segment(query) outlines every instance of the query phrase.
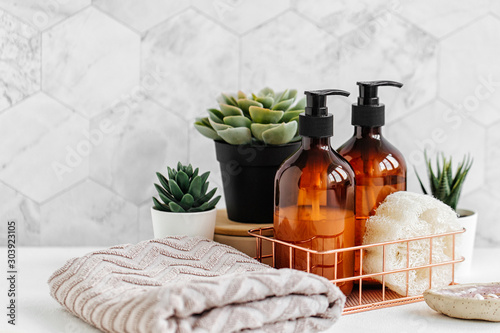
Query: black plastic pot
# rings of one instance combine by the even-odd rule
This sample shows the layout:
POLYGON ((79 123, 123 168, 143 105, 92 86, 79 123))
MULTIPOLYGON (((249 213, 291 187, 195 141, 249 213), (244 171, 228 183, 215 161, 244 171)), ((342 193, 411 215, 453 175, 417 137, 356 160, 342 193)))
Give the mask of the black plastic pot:
POLYGON ((224 142, 215 141, 216 157, 220 164, 228 218, 233 221, 249 223, 273 223, 274 205, 274 181, 275 175, 283 161, 300 148, 301 141, 278 146, 231 145, 224 142))

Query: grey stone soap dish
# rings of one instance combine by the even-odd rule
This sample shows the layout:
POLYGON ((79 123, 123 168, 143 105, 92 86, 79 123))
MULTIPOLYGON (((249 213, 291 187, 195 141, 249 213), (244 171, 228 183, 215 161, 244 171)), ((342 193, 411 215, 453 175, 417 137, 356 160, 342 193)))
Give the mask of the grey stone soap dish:
POLYGON ((476 319, 490 321, 500 322, 500 282, 495 282, 491 283, 453 285, 442 288, 430 289, 424 292, 424 299, 428 306, 436 311, 451 317, 466 319, 476 319))

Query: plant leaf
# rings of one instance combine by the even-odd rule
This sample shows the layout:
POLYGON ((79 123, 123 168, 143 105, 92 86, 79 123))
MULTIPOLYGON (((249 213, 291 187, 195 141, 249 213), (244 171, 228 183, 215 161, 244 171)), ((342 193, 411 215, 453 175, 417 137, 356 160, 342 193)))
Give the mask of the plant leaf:
POLYGON ((240 115, 242 116, 244 115, 242 110, 239 107, 225 104, 220 104, 221 111, 224 116, 224 117, 229 116, 236 116, 240 115))
POLYGON ((183 209, 187 211, 188 210, 193 206, 194 200, 193 196, 191 194, 187 193, 182 197, 182 198, 179 204, 183 209))
POLYGON ((169 179, 169 185, 170 191, 174 197, 177 201, 181 200, 184 194, 178 185, 175 180, 171 179, 170 181, 169 179))
MULTIPOLYGON (((169 189, 169 185, 168 181, 161 173, 157 172, 156 174, 161 184, 165 189, 169 189)), ((170 175, 170 170, 169 173, 170 175)))
POLYGON ((266 124, 252 123, 251 126, 251 130, 253 135, 256 139, 260 141, 264 141, 262 137, 262 133, 265 131, 278 126, 280 125, 276 124, 266 124))
POLYGON ((288 110, 290 111, 286 111, 283 116, 280 120, 280 122, 289 122, 300 115, 300 114, 304 112, 304 110, 288 110))
POLYGON ((278 145, 287 143, 291 141, 294 137, 297 130, 297 122, 290 122, 288 123, 282 123, 276 127, 275 127, 263 132, 262 135, 263 141, 267 144, 278 145))
POLYGON ((176 176, 176 182, 179 186, 182 192, 185 193, 188 191, 189 187, 189 178, 188 174, 181 170, 181 171, 178 172, 176 176))
POLYGON ((274 99, 271 97, 256 97, 255 100, 256 101, 260 103, 261 103, 263 108, 271 108, 274 103, 274 99))
POLYGON ((239 99, 245 99, 247 98, 245 93, 240 90, 239 92, 238 90, 237 97, 239 99))
POLYGON ((273 106, 272 110, 280 110, 284 111, 288 110, 289 107, 293 104, 294 100, 292 99, 288 99, 283 101, 282 101, 273 106))
POLYGON ((170 202, 172 203, 169 203, 169 206, 172 212, 185 212, 185 210, 178 204, 174 202, 170 202))
POLYGON ((420 177, 419 176, 419 175, 415 166, 414 167, 414 171, 420 184, 421 188, 423 193, 427 195, 428 193, 420 177))
POLYGON ((203 184, 206 182, 210 174, 210 171, 206 171, 208 172, 203 173, 200 177, 203 184))
MULTIPOLYGON (((208 118, 217 123, 223 123, 223 120, 224 116, 221 111, 220 111, 216 109, 208 109, 207 111, 209 115, 209 117, 208 118)), ((211 125, 211 122, 210 123, 211 125)))
POLYGON ((224 123, 233 127, 246 127, 250 128, 250 126, 252 123, 252 121, 248 118, 244 116, 229 116, 224 118, 224 123))
POLYGON ((267 87, 265 87, 258 92, 257 96, 261 97, 265 97, 270 96, 274 98, 275 94, 273 90, 271 88, 267 87))
POLYGON ((167 211, 167 212, 171 211, 169 206, 167 205, 162 204, 159 200, 154 197, 152 197, 154 204, 154 208, 160 211, 167 211))
POLYGON ((304 110, 306 106, 306 101, 305 97, 302 97, 295 105, 289 109, 289 111, 296 110, 304 110))
POLYGON ((245 115, 249 115, 249 108, 250 106, 254 106, 263 107, 263 104, 257 101, 256 101, 249 99, 239 99, 237 102, 239 107, 244 113, 245 115))
POLYGON ((225 141, 230 144, 235 145, 249 144, 252 140, 252 137, 250 129, 246 127, 238 127, 236 128, 228 128, 224 130, 218 131, 217 130, 217 134, 225 141))
POLYGON ((192 181, 189 187, 188 192, 188 193, 192 195, 192 197, 196 200, 200 197, 202 185, 203 184, 202 179, 200 176, 196 176, 192 181))
POLYGON ((216 192, 217 188, 213 188, 212 190, 204 195, 202 195, 198 200, 197 199, 193 205, 194 206, 199 206, 204 203, 209 201, 214 195, 216 192))
POLYGON ((215 130, 204 125, 205 124, 201 125, 199 123, 195 123, 194 126, 197 130, 199 133, 208 138, 214 140, 221 140, 221 139, 215 130))
POLYGON ((221 130, 227 129, 228 128, 232 128, 231 126, 223 123, 218 123, 211 120, 213 119, 209 119, 210 122, 215 131, 217 132, 221 130))
POLYGON ((234 106, 238 106, 237 105, 235 98, 233 96, 227 95, 223 93, 221 95, 226 104, 234 106))
POLYGON ((249 112, 251 117, 254 122, 259 123, 265 124, 272 123, 278 123, 278 122, 283 116, 284 112, 282 111, 276 111, 258 107, 254 106, 249 107, 249 112))

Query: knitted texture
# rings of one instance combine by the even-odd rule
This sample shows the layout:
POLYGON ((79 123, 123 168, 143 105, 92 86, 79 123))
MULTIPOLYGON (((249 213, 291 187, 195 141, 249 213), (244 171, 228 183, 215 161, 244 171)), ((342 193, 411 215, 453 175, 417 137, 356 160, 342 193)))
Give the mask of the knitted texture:
POLYGON ((90 253, 82 257, 70 260, 49 278, 50 294, 66 309, 88 323, 105 332, 235 332, 243 330, 265 332, 309 332, 322 331, 334 324, 341 314, 346 299, 338 288, 322 277, 295 270, 285 269, 277 270, 264 265, 233 248, 199 237, 172 236, 161 239, 144 241, 134 245, 122 245, 90 253))

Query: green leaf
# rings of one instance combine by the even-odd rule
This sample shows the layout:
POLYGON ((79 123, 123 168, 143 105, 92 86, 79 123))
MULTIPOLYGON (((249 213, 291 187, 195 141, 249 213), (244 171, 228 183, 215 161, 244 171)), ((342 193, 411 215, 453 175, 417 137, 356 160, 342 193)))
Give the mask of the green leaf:
POLYGON ((291 98, 295 99, 295 98, 297 94, 297 90, 295 89, 290 89, 288 93, 288 94, 287 98, 291 98))
POLYGON ((183 193, 187 192, 187 191, 189 187, 189 176, 182 170, 178 172, 176 176, 176 182, 179 186, 181 190, 183 193))
POLYGON ((186 169, 186 174, 187 174, 189 178, 191 178, 193 174, 193 169, 191 164, 189 164, 186 169))
POLYGON ((152 197, 154 204, 154 206, 153 206, 156 210, 163 211, 167 211, 167 212, 171 211, 169 206, 167 205, 162 204, 159 200, 154 197, 152 197))
POLYGON ((275 110, 280 110, 285 111, 293 104, 294 100, 292 99, 288 99, 283 101, 282 101, 275 105, 274 105, 272 109, 275 110))
POLYGON ((216 132, 229 128, 233 128, 229 125, 227 125, 223 123, 218 123, 211 120, 213 119, 211 119, 209 120, 212 126, 216 132))
POLYGON ((423 192, 423 193, 427 195, 428 194, 419 175, 415 166, 414 167, 414 171, 420 184, 421 188, 423 192))
POLYGON ((193 172, 192 177, 191 175, 191 179, 195 178, 198 174, 199 172, 199 168, 196 168, 193 172))
POLYGON ((238 127, 236 128, 228 128, 224 130, 218 131, 217 130, 217 134, 225 141, 230 144, 235 145, 250 144, 252 140, 252 137, 250 129, 243 127, 238 127))
POLYGON ((224 116, 224 117, 231 116, 236 116, 240 115, 242 116, 244 115, 242 110, 239 107, 225 104, 220 104, 221 111, 224 116))
POLYGON ((251 117, 254 122, 259 123, 265 124, 272 123, 278 123, 278 122, 282 117, 284 113, 283 111, 275 111, 267 109, 254 106, 249 107, 249 112, 251 117))
POLYGON ((271 108, 274 103, 274 99, 271 97, 256 97, 255 100, 256 101, 260 103, 261 103, 263 108, 271 108))
POLYGON ((199 123, 195 123, 194 126, 198 131, 199 133, 208 138, 214 140, 221 140, 221 138, 220 138, 215 130, 204 125, 205 124, 201 125, 199 123))
POLYGON ((169 167, 167 165, 167 170, 169 179, 175 179, 175 176, 176 172, 169 167))
POLYGON ((169 203, 169 206, 172 212, 185 212, 185 211, 181 206, 174 202, 170 202, 172 203, 169 203))
POLYGON ((202 204, 199 208, 203 210, 204 211, 208 210, 213 209, 220 199, 220 195, 209 202, 206 202, 202 204))
POLYGON ((196 200, 200 197, 201 193, 202 184, 202 179, 200 176, 196 176, 192 181, 189 187, 188 192, 188 193, 192 195, 192 197, 196 200))
POLYGON ((177 171, 178 171, 182 170, 183 166, 180 161, 177 163, 177 171))
POLYGON ((247 98, 245 93, 241 91, 238 91, 237 96, 238 99, 245 99, 247 98))
POLYGON ((170 191, 176 200, 181 200, 184 194, 175 180, 171 179, 170 181, 169 179, 169 185, 170 191))
POLYGON ((278 145, 287 143, 291 141, 294 137, 297 130, 297 122, 290 122, 288 123, 282 123, 278 126, 263 132, 262 135, 263 141, 267 144, 278 145))
MULTIPOLYGON (((158 171, 156 174, 161 184, 165 189, 169 189, 169 184, 168 180, 160 173, 158 171)), ((169 173, 170 175, 170 170, 169 173)))
POLYGON ((239 99, 237 102, 239 107, 244 113, 245 115, 249 115, 249 108, 250 106, 254 106, 263 107, 263 104, 257 101, 256 101, 249 99, 239 99))
POLYGON ((209 201, 214 195, 216 192, 217 188, 214 188, 209 192, 204 195, 202 195, 199 199, 195 201, 194 206, 198 206, 204 203, 209 201))
MULTIPOLYGON (((223 123, 223 120, 224 116, 221 111, 220 111, 216 109, 208 109, 207 111, 209 115, 209 117, 208 118, 217 123, 223 123)), ((211 122, 210 123, 211 125, 211 122)))
POLYGON ((229 116, 224 118, 224 123, 233 127, 246 127, 250 128, 250 126, 252 123, 252 121, 246 117, 244 116, 229 116))
MULTIPOLYGON (((166 189, 155 183, 154 185, 158 193, 164 202, 167 204, 171 201, 174 201, 175 199, 172 194, 168 193, 166 189), (162 196, 164 196, 169 200, 163 200, 162 196)), ((169 188, 168 186, 167 188, 169 188)))
POLYGON ((166 196, 162 193, 159 193, 160 199, 167 205, 171 202, 175 202, 174 200, 168 199, 170 198, 166 196))
POLYGON ((294 111, 288 110, 290 111, 286 111, 283 116, 280 120, 280 122, 289 122, 300 115, 300 114, 304 112, 304 110, 292 110, 294 111))
POLYGON ((270 96, 274 98, 275 94, 273 90, 270 88, 268 87, 264 87, 266 88, 261 89, 257 95, 257 96, 261 97, 265 97, 270 96))
POLYGON ((232 96, 227 95, 223 93, 221 95, 226 104, 234 106, 238 106, 237 105, 235 98, 232 96))
POLYGON ((204 173, 200 176, 201 178, 201 180, 202 184, 206 183, 207 180, 210 174, 210 171, 208 171, 204 173))
POLYGON ((191 194, 187 193, 186 192, 180 202, 181 203, 179 203, 182 208, 187 211, 188 210, 193 206, 194 200, 193 196, 191 194))
POLYGON ((208 189, 209 183, 210 182, 205 182, 202 186, 201 196, 205 195, 208 189))
POLYGON ((306 101, 305 97, 301 99, 295 105, 289 109, 289 111, 296 110, 304 110, 306 106, 306 101))
POLYGON ((280 92, 275 94, 275 98, 274 99, 276 104, 280 103, 280 102, 285 100, 288 99, 288 89, 284 90, 286 91, 280 92))
POLYGON ((251 126, 251 130, 253 135, 257 140, 262 141, 263 141, 262 134, 263 132, 275 127, 280 126, 277 124, 266 124, 252 123, 251 126))

